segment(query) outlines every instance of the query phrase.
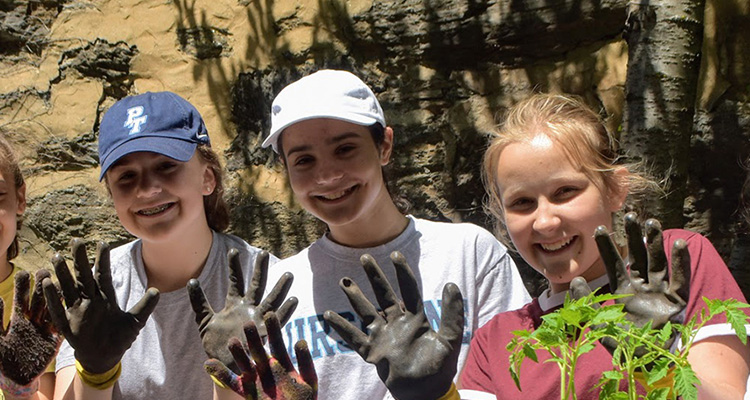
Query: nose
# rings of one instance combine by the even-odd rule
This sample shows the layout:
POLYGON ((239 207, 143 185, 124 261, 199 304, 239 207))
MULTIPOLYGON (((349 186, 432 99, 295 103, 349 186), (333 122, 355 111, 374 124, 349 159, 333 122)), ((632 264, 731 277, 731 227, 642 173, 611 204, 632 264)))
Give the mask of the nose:
POLYGON ((148 198, 154 196, 162 191, 161 185, 158 179, 153 175, 148 173, 144 173, 140 177, 137 188, 137 196, 140 198, 148 198))
POLYGON ((533 230, 544 233, 551 232, 559 228, 561 221, 556 211, 555 205, 545 200, 540 200, 538 203, 536 213, 533 224, 533 230))
POLYGON ((337 163, 330 161, 324 161, 318 163, 318 167, 315 174, 315 182, 319 185, 327 185, 335 182, 341 179, 344 175, 343 169, 339 167, 337 163))

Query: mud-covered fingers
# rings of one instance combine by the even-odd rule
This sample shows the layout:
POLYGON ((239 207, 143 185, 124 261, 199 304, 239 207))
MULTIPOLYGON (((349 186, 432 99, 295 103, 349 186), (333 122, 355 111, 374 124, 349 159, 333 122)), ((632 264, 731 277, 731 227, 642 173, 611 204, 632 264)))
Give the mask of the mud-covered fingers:
POLYGON ((613 293, 619 288, 629 283, 629 277, 628 272, 614 242, 610 236, 608 230, 603 226, 598 226, 595 231, 594 236, 598 249, 606 268, 609 280, 610 288, 613 293))
POLYGON ((392 252, 391 259, 395 268, 400 290, 406 310, 413 314, 423 314, 424 310, 422 297, 414 274, 404 256, 399 252, 392 252))
POLYGON ((276 310, 281 306, 290 289, 293 282, 293 274, 289 272, 285 272, 276 283, 273 288, 263 300, 258 303, 252 303, 258 305, 258 310, 261 315, 265 315, 266 312, 276 310))
POLYGON ((30 276, 28 272, 23 270, 21 270, 16 273, 14 280, 13 313, 28 318, 30 313, 29 304, 30 276))
POLYGON ((76 238, 71 241, 72 254, 74 261, 75 276, 79 286, 88 299, 94 299, 97 295, 97 287, 91 268, 86 251, 85 243, 80 239, 76 238))
POLYGON ((255 364, 258 375, 263 379, 272 375, 270 368, 269 358, 263 346, 263 343, 258 329, 254 321, 250 321, 245 324, 243 328, 247 342, 247 346, 251 356, 255 364))
POLYGON ((297 360, 299 370, 299 374, 305 382, 317 391, 317 375, 314 366, 313 360, 306 341, 305 340, 301 340, 294 344, 294 349, 297 360))
POLYGON ((212 319, 214 312, 207 300, 198 280, 196 279, 192 279, 187 283, 187 288, 191 305, 195 315, 195 320, 199 327, 201 332, 208 322, 212 319))
POLYGON ((69 324, 65 310, 61 302, 60 295, 58 289, 51 278, 45 278, 42 283, 45 298, 50 315, 50 317, 57 328, 64 336, 70 337, 71 335, 69 324))
POLYGON ((667 258, 664 250, 662 228, 660 222, 655 219, 650 219, 645 222, 646 236, 646 244, 648 252, 648 265, 647 282, 651 285, 658 285, 666 278, 667 270, 667 258))
POLYGON ((60 284, 60 287, 67 307, 71 307, 76 303, 77 303, 80 297, 76 283, 62 255, 56 253, 51 260, 55 273, 60 284))
POLYGON ((49 271, 45 269, 36 270, 34 287, 31 295, 30 310, 30 319, 34 325, 41 326, 46 321, 48 321, 47 316, 48 314, 43 289, 42 282, 46 279, 51 278, 51 275, 49 271))
POLYGON ((286 348, 281 330, 281 326, 277 315, 273 312, 269 312, 264 315, 264 323, 266 328, 269 346, 272 355, 287 372, 295 371, 292 363, 286 348))
POLYGON ((570 291, 572 299, 578 300, 587 296, 591 293, 591 289, 585 279, 579 276, 574 278, 570 283, 570 291))
POLYGON ((442 337, 443 337, 456 347, 460 347, 460 343, 463 337, 464 319, 464 309, 463 298, 459 288, 456 284, 449 282, 444 286, 442 296, 442 316, 438 333, 442 337))
POLYGON ((676 294, 685 305, 690 297, 691 263, 691 259, 686 240, 679 239, 674 242, 672 249, 672 272, 670 280, 669 291, 676 294))
POLYGON ((127 313, 132 314, 138 323, 139 327, 143 327, 145 325, 148 318, 155 308, 158 302, 160 294, 158 290, 154 288, 149 288, 144 295, 127 313))
POLYGON ((252 375, 254 381, 257 374, 255 367, 249 357, 244 347, 239 339, 235 337, 229 338, 228 348, 237 366, 243 375, 246 374, 252 375))
MULTIPOLYGON (((245 296, 245 287, 240 254, 236 248, 230 248, 227 253, 227 258, 229 273, 229 286, 227 294, 227 304, 232 303, 228 300, 231 298, 240 298, 245 296)), ((256 269, 253 273, 252 281, 249 290, 253 292, 253 286, 255 283, 256 277, 260 272, 256 269)), ((254 305, 259 303, 253 302, 254 305)))
POLYGON ((279 307, 276 313, 280 321, 281 325, 285 325, 289 320, 296 309, 298 305, 299 301, 296 297, 290 297, 279 307))
POLYGON ((368 254, 364 254, 360 258, 361 263, 367 275, 381 309, 386 310, 395 305, 399 306, 400 302, 393 289, 382 270, 372 256, 368 254))
POLYGON ((636 214, 632 212, 625 214, 624 223, 628 248, 628 254, 631 260, 630 271, 632 277, 647 279, 648 260, 648 256, 642 233, 641 226, 638 221, 636 214))
POLYGON ((361 318, 365 326, 367 326, 377 320, 382 320, 382 318, 375 306, 368 300, 357 284, 348 277, 345 277, 340 280, 339 285, 342 290, 343 290, 354 310, 361 318))
MULTIPOLYGON (((218 381, 224 386, 230 389, 240 395, 244 395, 242 384, 243 380, 219 360, 212 358, 204 362, 204 368, 208 374, 218 381)), ((255 386, 253 381, 253 391, 250 393, 255 393, 255 386)))
POLYGON ((100 241, 97 244, 95 263, 95 268, 94 277, 101 291, 102 291, 109 302, 116 305, 116 299, 115 292, 112 281, 110 262, 110 247, 108 243, 100 241))
POLYGON ((323 313, 324 319, 341 337, 346 343, 364 359, 366 359, 369 351, 368 341, 368 336, 358 328, 351 324, 351 322, 347 320, 337 313, 329 310, 323 313))
POLYGON ((253 305, 259 305, 262 301, 264 292, 267 284, 268 273, 270 254, 265 251, 261 251, 255 258, 254 263, 253 274, 250 285, 246 294, 247 298, 251 300, 253 305))

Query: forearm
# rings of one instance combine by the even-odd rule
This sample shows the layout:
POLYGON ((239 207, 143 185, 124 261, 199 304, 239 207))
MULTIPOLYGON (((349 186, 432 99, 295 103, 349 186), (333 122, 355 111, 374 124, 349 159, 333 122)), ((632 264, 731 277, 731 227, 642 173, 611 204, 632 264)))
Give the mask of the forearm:
POLYGON ((54 400, 112 400, 112 386, 104 390, 99 390, 84 384, 78 375, 75 366, 70 366, 62 369, 57 373, 55 385, 54 400))

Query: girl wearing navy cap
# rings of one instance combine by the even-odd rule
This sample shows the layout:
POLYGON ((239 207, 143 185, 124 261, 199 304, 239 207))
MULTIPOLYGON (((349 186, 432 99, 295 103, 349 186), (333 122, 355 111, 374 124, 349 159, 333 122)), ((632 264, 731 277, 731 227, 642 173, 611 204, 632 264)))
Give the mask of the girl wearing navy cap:
MULTIPOLYGON (((55 398, 118 399, 208 399, 214 394, 212 379, 202 368, 207 355, 206 327, 214 316, 207 304, 221 311, 230 289, 230 276, 237 278, 237 270, 229 271, 229 263, 242 270, 241 287, 250 287, 254 262, 269 257, 238 237, 221 233, 228 225, 228 209, 223 199, 222 172, 217 156, 212 150, 203 120, 193 105, 173 93, 161 92, 128 97, 114 104, 105 115, 100 126, 99 147, 101 178, 105 181, 120 222, 137 240, 110 251, 104 246, 98 249, 94 275, 90 274, 84 248, 78 241, 73 244, 77 285, 73 283, 61 256, 54 258, 67 309, 63 309, 59 301, 50 300, 50 309, 67 338, 60 351, 57 361, 58 375, 55 398), (85 308, 96 297, 102 306, 85 308), (107 271, 111 271, 111 287, 107 283, 107 271), (189 281, 192 290, 184 290, 189 281), (228 256, 229 249, 237 250, 228 256)), ((51 282, 44 282, 51 293, 48 299, 56 297, 51 282)), ((226 349, 226 338, 219 347, 226 349)))
POLYGON ((499 312, 518 308, 530 299, 512 260, 504 247, 486 230, 471 224, 453 224, 433 222, 403 214, 389 194, 382 170, 389 162, 393 150, 394 132, 386 124, 383 112, 371 89, 353 74, 344 71, 322 70, 292 83, 277 95, 272 106, 272 129, 263 146, 271 146, 280 156, 286 168, 291 187, 299 204, 327 225, 327 233, 300 253, 274 265, 269 274, 271 280, 290 270, 296 279, 290 294, 300 299, 299 306, 284 328, 288 345, 304 338, 309 344, 319 378, 319 399, 382 399, 390 396, 376 373, 376 368, 362 360, 330 327, 323 317, 324 311, 331 310, 344 316, 357 326, 364 327, 339 287, 338 282, 347 275, 364 290, 371 288, 359 261, 363 254, 371 254, 384 271, 389 281, 395 286, 396 276, 389 255, 399 250, 414 271, 424 299, 425 313, 434 327, 439 324, 443 286, 448 282, 455 282, 463 294, 467 320, 459 360, 463 364, 472 332, 499 312))

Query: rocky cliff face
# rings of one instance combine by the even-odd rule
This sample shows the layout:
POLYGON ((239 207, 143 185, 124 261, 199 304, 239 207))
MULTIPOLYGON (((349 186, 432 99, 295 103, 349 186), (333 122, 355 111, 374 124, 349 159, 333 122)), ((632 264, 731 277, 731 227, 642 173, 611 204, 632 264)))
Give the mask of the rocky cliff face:
MULTIPOLYGON (((29 195, 20 262, 33 267, 46 266, 51 252, 64 250, 71 235, 119 244, 131 239, 117 221, 105 188, 98 179, 96 136, 101 115, 116 100, 130 94, 162 90, 175 91, 196 105, 206 120, 214 147, 224 156, 233 221, 230 231, 281 256, 289 256, 319 236, 322 228, 293 201, 284 172, 269 150, 258 148, 269 127, 269 108, 272 98, 285 84, 319 68, 345 68, 358 74, 375 90, 396 133, 395 155, 390 172, 391 185, 411 202, 413 214, 433 219, 489 225, 482 208, 484 193, 479 177, 479 164, 487 136, 508 106, 534 90, 576 93, 608 114, 610 127, 616 132, 621 120, 627 51, 619 35, 627 17, 625 1, 411 0, 258 0, 22 1, 2 0, 0 10, 0 126, 17 146, 28 178, 29 195)), ((690 227, 708 235, 728 258, 738 228, 736 211, 744 174, 741 164, 749 152, 747 137, 750 125, 750 59, 746 52, 750 19, 750 7, 741 0, 716 0, 707 4, 700 104, 692 150, 694 169, 690 178, 691 196, 684 207, 690 227)))

